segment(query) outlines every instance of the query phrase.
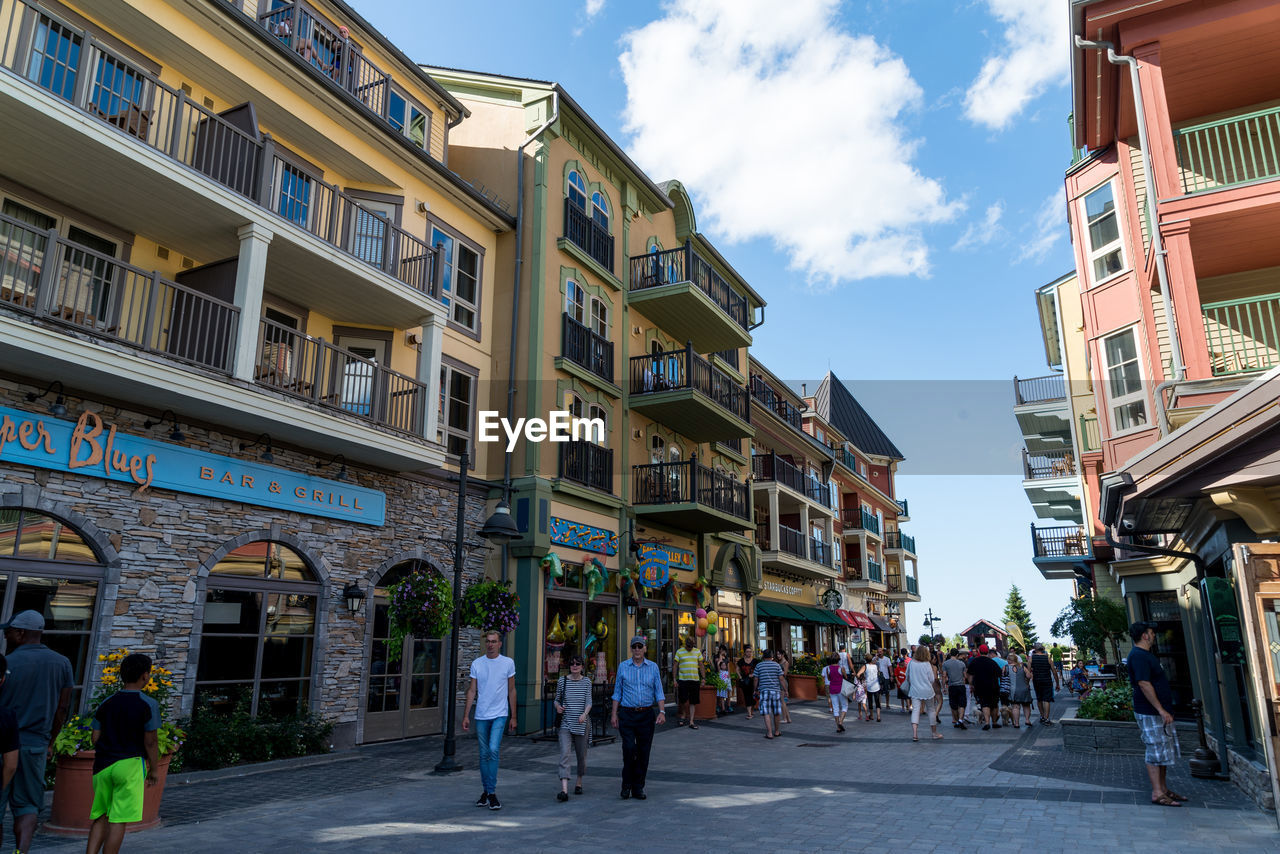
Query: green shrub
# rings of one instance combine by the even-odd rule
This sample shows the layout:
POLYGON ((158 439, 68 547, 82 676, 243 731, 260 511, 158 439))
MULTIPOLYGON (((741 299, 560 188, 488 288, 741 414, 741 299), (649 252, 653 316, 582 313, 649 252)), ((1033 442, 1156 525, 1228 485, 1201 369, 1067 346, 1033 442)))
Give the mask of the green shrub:
POLYGON ((822 667, 815 655, 803 654, 795 657, 791 664, 789 674, 807 676, 820 676, 822 667))
POLYGON ((170 770, 198 770, 213 769, 248 763, 329 752, 329 741, 333 728, 332 723, 309 711, 286 717, 250 717, 247 699, 239 701, 230 714, 219 713, 204 705, 198 707, 192 717, 181 722, 188 734, 179 757, 182 764, 174 763, 170 770))
POLYGON ((1076 718, 1106 721, 1134 721, 1131 684, 1125 679, 1117 679, 1108 683, 1105 687, 1093 690, 1080 704, 1076 718))

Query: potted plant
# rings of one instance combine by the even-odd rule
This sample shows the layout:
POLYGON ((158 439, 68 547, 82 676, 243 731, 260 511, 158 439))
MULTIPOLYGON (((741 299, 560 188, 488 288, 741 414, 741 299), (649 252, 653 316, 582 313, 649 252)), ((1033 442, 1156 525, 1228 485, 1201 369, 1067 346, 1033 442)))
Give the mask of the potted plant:
POLYGON ((509 590, 510 582, 502 582, 486 579, 470 586, 463 595, 461 606, 461 625, 482 630, 495 630, 505 634, 515 630, 520 622, 520 597, 509 590))
POLYGON ((430 566, 419 565, 390 588, 390 602, 388 612, 389 627, 388 658, 394 661, 400 658, 406 637, 412 636, 438 638, 447 636, 451 630, 453 602, 452 590, 448 582, 430 566))
POLYGON ((789 670, 788 677, 789 698, 793 700, 815 700, 818 695, 818 684, 821 679, 821 666, 815 656, 807 654, 803 654, 795 657, 789 670))
POLYGON ((697 720, 712 719, 716 718, 717 692, 721 690, 728 690, 730 684, 721 678, 712 666, 708 666, 705 671, 700 689, 699 700, 696 716, 697 720))
MULTIPOLYGON (((76 715, 67 720, 52 745, 56 760, 54 792, 49 822, 44 827, 51 832, 66 835, 87 835, 91 824, 89 817, 93 800, 93 764, 95 756, 92 741, 92 716, 76 715)), ((159 766, 155 769, 158 783, 145 789, 142 821, 128 825, 128 832, 148 829, 160 823, 159 810, 170 762, 185 738, 183 731, 166 720, 174 685, 172 672, 157 664, 152 667, 151 677, 142 692, 155 699, 160 708, 162 723, 158 733, 159 766)), ((123 687, 118 665, 128 652, 122 649, 98 657, 103 668, 91 702, 95 709, 123 687)))

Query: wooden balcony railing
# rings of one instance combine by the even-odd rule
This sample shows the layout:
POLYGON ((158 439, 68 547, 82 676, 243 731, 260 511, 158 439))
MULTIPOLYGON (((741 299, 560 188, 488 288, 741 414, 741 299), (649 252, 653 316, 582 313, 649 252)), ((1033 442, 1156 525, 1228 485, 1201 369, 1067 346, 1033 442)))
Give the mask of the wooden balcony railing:
POLYGON ((608 493, 613 492, 613 449, 582 441, 561 444, 559 452, 559 477, 608 493))
POLYGON ((1046 376, 1024 379, 1014 378, 1016 405, 1062 400, 1066 400, 1066 391, 1064 377, 1060 373, 1046 376))
POLYGON ((1184 194, 1191 194, 1249 182, 1280 178, 1280 108, 1272 108, 1178 129, 1173 134, 1184 194))
POLYGON ((56 230, 37 230, 22 221, 0 214, 0 304, 33 316, 48 319, 100 339, 112 341, 150 353, 230 374, 237 344, 240 308, 160 277, 158 272, 146 271, 61 237, 56 230))
POLYGON ((1271 368, 1280 362, 1280 292, 1260 296, 1201 304, 1213 376, 1219 376, 1258 371, 1271 368))
POLYGON ((688 389, 698 391, 720 407, 743 421, 750 422, 750 409, 746 390, 737 384, 732 377, 715 367, 693 351, 692 346, 687 344, 685 349, 632 357, 630 361, 630 395, 636 396, 688 389))
MULTIPOLYGON (((5 26, 0 66, 29 83, 65 100, 81 112, 243 196, 323 240, 437 300, 440 296, 435 249, 344 193, 276 155, 274 142, 257 128, 247 131, 135 66, 87 32, 63 24, 27 0, 13 0, 5 26), (41 28, 44 47, 38 51, 27 33, 31 25, 41 28)), ((292 7, 283 7, 270 14, 292 13, 292 7)))
POLYGON ((1077 469, 1074 454, 1069 451, 1041 454, 1031 454, 1023 449, 1022 456, 1025 480, 1050 479, 1068 477, 1076 474, 1077 469))
POLYGON ((418 437, 424 437, 426 406, 433 405, 427 385, 318 338, 312 337, 264 318, 261 323, 258 360, 255 380, 258 384, 394 431, 418 437))
POLYGON ((1091 543, 1084 528, 1076 525, 1038 528, 1032 523, 1031 530, 1034 557, 1039 558, 1058 558, 1089 557, 1091 552, 1091 543))
POLYGON ((576 320, 566 311, 562 316, 562 357, 584 368, 605 381, 612 383, 614 374, 613 367, 614 346, 612 342, 576 320))
POLYGON ((757 375, 750 378, 750 395, 762 405, 797 430, 802 430, 802 422, 801 411, 769 386, 762 377, 757 375))
POLYGON ((694 503, 726 513, 749 524, 751 513, 747 484, 717 472, 691 458, 685 461, 665 462, 633 466, 633 503, 639 505, 652 505, 694 503))
MULTIPOLYGON (((629 288, 632 292, 675 283, 692 282, 701 290, 736 324, 745 330, 749 324, 749 310, 747 300, 731 288, 727 281, 716 272, 712 264, 694 250, 690 240, 684 246, 670 250, 648 253, 631 259, 629 288)), ((734 366, 737 361, 737 351, 731 351, 734 366)))
POLYGON ((567 196, 564 200, 564 238, 580 248, 590 257, 611 273, 614 271, 614 237, 584 210, 573 203, 567 196))

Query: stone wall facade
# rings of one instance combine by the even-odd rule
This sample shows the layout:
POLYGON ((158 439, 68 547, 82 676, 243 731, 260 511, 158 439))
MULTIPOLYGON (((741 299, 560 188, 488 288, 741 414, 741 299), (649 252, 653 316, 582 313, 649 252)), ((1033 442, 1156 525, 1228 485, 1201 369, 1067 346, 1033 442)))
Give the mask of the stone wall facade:
MULTIPOLYGON (((138 493, 132 485, 96 477, 19 465, 0 457, 0 506, 35 509, 63 521, 89 542, 105 565, 98 594, 89 662, 96 669, 98 654, 117 648, 148 653, 173 671, 182 688, 178 712, 191 712, 207 575, 219 558, 240 545, 257 540, 280 541, 301 554, 321 586, 311 687, 311 708, 335 723, 335 745, 361 741, 364 687, 370 644, 366 629, 372 613, 372 597, 367 595, 362 612, 350 613, 341 594, 348 582, 358 582, 368 595, 382 576, 401 561, 417 558, 431 561, 451 579, 458 487, 446 479, 394 474, 347 463, 348 482, 386 493, 386 524, 373 526, 159 489, 138 493)), ((142 427, 152 413, 66 396, 67 419, 73 420, 86 408, 127 434, 163 439, 167 430, 142 427)), ((238 445, 253 439, 186 422, 180 415, 185 446, 225 456, 245 458, 238 445)), ((301 474, 326 476, 316 465, 331 456, 276 445, 272 465, 301 474)), ((47 399, 28 403, 25 394, 44 390, 0 377, 0 404, 47 418, 47 399)), ((465 526, 472 541, 484 521, 485 487, 478 483, 465 502, 465 526)), ((464 553, 463 586, 483 577, 485 550, 471 549, 464 553)), ((478 632, 463 630, 458 662, 467 662, 481 653, 478 632)), ((93 672, 86 696, 92 694, 93 672)))
MULTIPOLYGON (((1250 759, 1228 747, 1227 756, 1227 769, 1232 782, 1262 809, 1272 810, 1277 809, 1270 776, 1265 765, 1250 759)), ((1222 759, 1217 740, 1213 735, 1206 734, 1206 739, 1211 749, 1222 759)))
MULTIPOLYGON (((1146 752, 1136 722, 1100 721, 1065 717, 1060 720, 1064 749, 1069 752, 1085 752, 1124 755, 1142 755, 1146 752)), ((1183 757, 1190 757, 1200 745, 1196 726, 1188 722, 1176 722, 1175 727, 1183 757)))

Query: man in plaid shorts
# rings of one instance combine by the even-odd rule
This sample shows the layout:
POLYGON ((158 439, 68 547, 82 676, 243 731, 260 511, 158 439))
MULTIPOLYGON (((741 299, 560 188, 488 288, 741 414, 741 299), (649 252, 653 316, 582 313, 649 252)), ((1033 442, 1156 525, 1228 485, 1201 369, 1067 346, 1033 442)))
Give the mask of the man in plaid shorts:
POLYGON ((766 738, 771 739, 781 734, 778 719, 781 714, 781 681, 784 677, 782 668, 773 658, 772 651, 766 649, 762 654, 762 658, 753 671, 753 677, 756 683, 756 694, 759 710, 766 724, 766 738))
POLYGON ((1128 668, 1133 690, 1133 709, 1146 750, 1145 760, 1152 788, 1152 804, 1180 808, 1187 798, 1169 789, 1167 785, 1167 771, 1181 756, 1173 717, 1169 710, 1172 705, 1172 694, 1170 684, 1158 659, 1151 651, 1155 641, 1155 624, 1147 622, 1134 622, 1128 630, 1135 645, 1128 658, 1128 668))

